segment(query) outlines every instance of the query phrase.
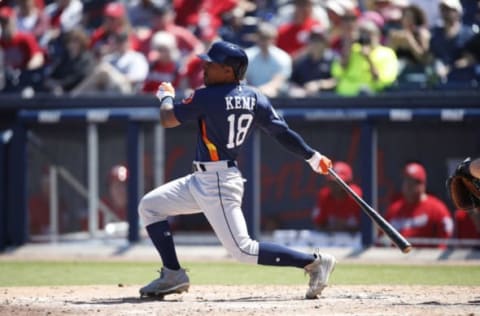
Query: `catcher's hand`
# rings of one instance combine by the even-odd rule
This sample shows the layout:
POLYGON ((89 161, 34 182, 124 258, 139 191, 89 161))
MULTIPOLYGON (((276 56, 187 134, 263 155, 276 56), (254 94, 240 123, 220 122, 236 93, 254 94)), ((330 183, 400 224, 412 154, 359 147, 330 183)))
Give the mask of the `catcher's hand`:
POLYGON ((471 162, 471 158, 467 158, 459 164, 453 174, 446 181, 447 190, 454 204, 458 209, 471 210, 480 207, 480 179, 476 178, 470 173, 469 166, 471 162))

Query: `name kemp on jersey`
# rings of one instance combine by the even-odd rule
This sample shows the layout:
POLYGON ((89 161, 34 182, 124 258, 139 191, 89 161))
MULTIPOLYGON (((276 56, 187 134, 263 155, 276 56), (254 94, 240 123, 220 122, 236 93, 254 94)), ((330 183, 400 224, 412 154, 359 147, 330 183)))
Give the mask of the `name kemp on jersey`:
POLYGON ((244 96, 227 96, 226 98, 225 96, 226 110, 228 110, 243 109, 253 111, 256 105, 256 98, 244 96))

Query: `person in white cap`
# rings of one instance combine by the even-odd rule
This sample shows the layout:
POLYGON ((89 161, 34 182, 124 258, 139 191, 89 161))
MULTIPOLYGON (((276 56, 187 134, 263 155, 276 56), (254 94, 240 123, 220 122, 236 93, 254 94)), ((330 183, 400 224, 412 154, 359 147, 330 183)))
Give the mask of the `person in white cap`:
POLYGON ((432 29, 432 37, 430 43, 430 50, 434 64, 434 73, 439 79, 443 83, 447 82, 452 73, 455 69, 456 61, 461 58, 461 55, 466 43, 474 34, 472 28, 462 24, 463 8, 459 0, 442 0, 439 5, 443 24, 432 29))

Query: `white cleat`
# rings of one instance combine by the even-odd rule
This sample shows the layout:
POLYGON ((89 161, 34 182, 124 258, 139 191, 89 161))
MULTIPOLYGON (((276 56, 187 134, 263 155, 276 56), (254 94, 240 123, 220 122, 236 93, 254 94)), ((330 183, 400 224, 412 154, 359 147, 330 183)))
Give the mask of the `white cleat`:
POLYGON ((154 280, 145 286, 140 289, 140 296, 143 297, 145 296, 150 297, 158 297, 162 298, 166 295, 171 294, 179 294, 188 291, 190 283, 189 282, 189 278, 184 269, 176 270, 171 270, 167 268, 163 267, 160 272, 160 277, 154 280))
POLYGON ((336 264, 336 260, 334 256, 327 254, 322 253, 322 254, 317 251, 314 255, 315 255, 316 259, 311 263, 304 268, 307 274, 308 273, 310 278, 309 283, 309 287, 306 293, 306 299, 316 299, 322 293, 323 289, 327 286, 329 278, 331 274, 334 270, 336 264))

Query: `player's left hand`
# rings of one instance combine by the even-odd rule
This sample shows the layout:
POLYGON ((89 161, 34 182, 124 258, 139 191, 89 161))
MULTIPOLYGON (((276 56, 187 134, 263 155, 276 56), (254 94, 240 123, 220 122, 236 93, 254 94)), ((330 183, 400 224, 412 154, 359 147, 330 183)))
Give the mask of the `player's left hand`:
POLYGON ((157 91, 156 93, 156 97, 162 102, 164 98, 169 97, 175 98, 175 89, 171 83, 169 82, 162 82, 159 86, 157 91))
POLYGON ((307 161, 313 170, 314 171, 321 174, 328 174, 328 169, 332 167, 332 161, 327 157, 323 155, 316 151, 315 152, 311 158, 307 160, 307 161))

